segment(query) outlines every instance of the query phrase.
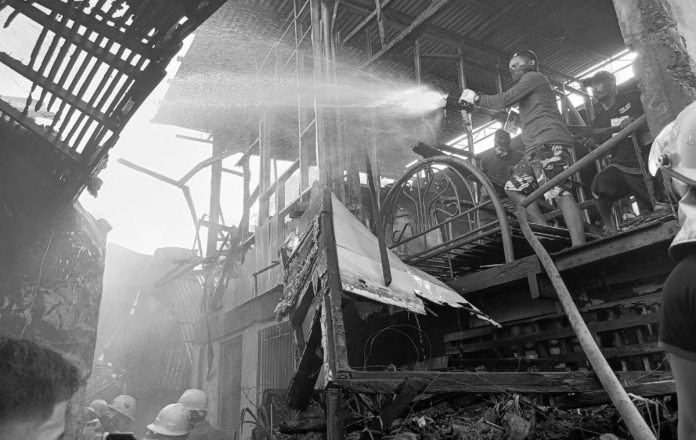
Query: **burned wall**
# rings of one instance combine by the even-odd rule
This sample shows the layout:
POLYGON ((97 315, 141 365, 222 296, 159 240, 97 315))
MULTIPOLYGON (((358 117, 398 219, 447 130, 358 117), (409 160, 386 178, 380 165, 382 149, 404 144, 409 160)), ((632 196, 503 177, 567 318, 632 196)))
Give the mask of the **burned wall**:
MULTIPOLYGON (((676 118, 677 114, 690 103, 696 99, 696 68, 690 53, 693 49, 687 49, 687 38, 691 38, 691 33, 684 34, 686 26, 679 26, 678 21, 689 18, 686 14, 679 18, 677 14, 685 14, 682 7, 672 8, 673 0, 613 0, 622 34, 627 45, 638 53, 634 66, 651 133, 655 137, 663 127, 676 118)), ((695 8, 686 0, 675 0, 678 6, 684 6, 689 12, 695 8)))
MULTIPOLYGON (((80 207, 65 209, 56 215, 38 222, 42 227, 21 227, 21 223, 3 224, 3 245, 0 251, 0 333, 14 337, 33 340, 52 348, 68 356, 78 365, 82 377, 86 380, 90 373, 95 345, 104 266, 104 249, 105 235, 104 228, 80 207)), ((83 404, 84 390, 80 390, 70 404, 66 438, 73 438, 78 429, 78 422, 83 404)))

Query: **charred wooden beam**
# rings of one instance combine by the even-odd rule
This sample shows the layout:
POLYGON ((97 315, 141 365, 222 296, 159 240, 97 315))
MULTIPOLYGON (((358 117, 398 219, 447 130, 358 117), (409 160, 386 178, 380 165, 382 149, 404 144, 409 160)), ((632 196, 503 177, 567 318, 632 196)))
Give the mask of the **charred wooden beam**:
MULTIPOLYGON (((377 8, 371 12, 343 38, 342 43, 345 44, 349 41, 362 30, 366 28, 372 20, 376 18, 378 14, 377 8)), ((384 0, 379 4, 380 8, 380 12, 381 14, 381 9, 385 8, 392 0, 384 0)), ((347 4, 351 7, 351 3, 341 2, 347 4)), ((375 1, 379 3, 379 0, 375 1)))
MULTIPOLYGON (((528 393, 563 393, 588 392, 602 390, 601 385, 593 372, 431 372, 404 371, 390 372, 366 372, 352 371, 350 379, 337 379, 332 382, 347 391, 370 394, 387 394, 396 392, 402 388, 406 380, 415 378, 428 380, 427 392, 433 394, 459 392, 476 393, 500 393, 505 392, 528 393)), ((615 372, 623 387, 673 380, 672 372, 656 371, 650 372, 640 371, 615 372)))
MULTIPOLYGON (((562 409, 572 409, 582 407, 606 404, 611 402, 607 393, 603 391, 594 391, 579 393, 575 393, 554 397, 553 402, 553 406, 562 409)), ((674 394, 676 393, 676 385, 674 380, 660 381, 625 387, 626 392, 635 395, 646 398, 651 398, 674 394)))
POLYGON ((316 311, 312 321, 312 326, 309 335, 305 335, 306 340, 304 349, 301 354, 296 371, 289 386, 288 393, 288 407, 295 409, 304 409, 311 399, 315 384, 322 365, 323 357, 323 353, 321 353, 321 346, 322 334, 320 320, 321 310, 319 307, 316 311))
POLYGON ((50 80, 34 70, 30 69, 18 60, 3 52, 0 52, 0 62, 6 65, 16 72, 57 96, 61 99, 91 118, 97 121, 110 129, 115 130, 116 126, 113 121, 101 112, 91 107, 81 99, 59 87, 50 80))
POLYGON ((39 125, 31 119, 23 114, 18 110, 0 98, 0 112, 5 114, 28 130, 44 139, 69 157, 79 163, 80 159, 79 154, 58 138, 56 133, 45 128, 39 125))
MULTIPOLYGON (((119 28, 111 26, 95 17, 82 12, 74 19, 86 27, 112 40, 119 41, 120 44, 124 44, 128 49, 153 60, 161 57, 161 51, 154 49, 143 43, 139 39, 130 37, 119 28)), ((33 2, 61 15, 65 15, 70 13, 69 9, 72 7, 66 3, 49 0, 33 0, 33 2)), ((22 0, 6 0, 12 4, 18 3, 22 0)))

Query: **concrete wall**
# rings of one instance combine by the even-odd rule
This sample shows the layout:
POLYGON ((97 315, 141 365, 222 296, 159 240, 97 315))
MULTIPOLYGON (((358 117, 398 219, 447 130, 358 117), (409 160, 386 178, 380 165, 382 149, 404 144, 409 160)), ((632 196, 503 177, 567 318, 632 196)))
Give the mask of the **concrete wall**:
POLYGON ((674 16, 677 21, 678 30, 686 45, 687 50, 692 60, 696 60, 696 2, 693 0, 669 0, 674 16))
MULTIPOLYGON (((214 360, 215 368, 210 378, 206 380, 207 370, 207 361, 200 362, 200 356, 206 356, 206 347, 196 346, 191 383, 195 386, 202 381, 202 389, 207 393, 209 401, 209 420, 214 423, 219 423, 221 377, 220 364, 221 348, 223 344, 241 336, 242 340, 241 378, 240 409, 247 407, 254 411, 257 404, 258 391, 257 386, 259 340, 258 342, 259 331, 274 323, 272 318, 266 322, 254 324, 234 334, 226 335, 221 339, 213 343, 215 356, 214 360)), ((244 426, 242 438, 247 438, 250 433, 251 426, 244 426)))

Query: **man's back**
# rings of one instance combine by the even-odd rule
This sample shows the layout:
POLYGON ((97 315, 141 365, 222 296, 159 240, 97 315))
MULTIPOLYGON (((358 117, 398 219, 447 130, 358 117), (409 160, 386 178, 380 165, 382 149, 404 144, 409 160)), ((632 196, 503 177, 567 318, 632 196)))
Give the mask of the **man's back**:
POLYGON ((544 144, 556 144, 573 145, 574 141, 557 107, 556 95, 546 77, 541 73, 534 71, 525 73, 518 82, 505 92, 499 95, 481 95, 479 105, 496 109, 505 108, 515 104, 519 104, 521 134, 526 150, 544 144))

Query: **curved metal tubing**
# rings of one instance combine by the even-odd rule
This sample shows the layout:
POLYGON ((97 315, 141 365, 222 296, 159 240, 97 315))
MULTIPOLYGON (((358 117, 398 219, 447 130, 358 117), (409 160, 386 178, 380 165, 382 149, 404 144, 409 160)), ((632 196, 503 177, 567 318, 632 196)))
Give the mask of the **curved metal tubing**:
MULTIPOLYGON (((414 175, 418 178, 419 173, 435 165, 444 165, 449 167, 459 174, 464 182, 470 179, 479 182, 489 195, 499 222, 505 262, 514 262, 514 252, 512 242, 512 234, 503 205, 488 178, 475 166, 469 162, 452 156, 443 155, 430 157, 422 160, 407 169, 402 177, 395 182, 386 197, 384 207, 385 219, 390 219, 396 203, 405 186, 407 186, 414 175)), ((416 204, 416 215, 425 217, 427 213, 421 213, 417 203, 412 197, 404 193, 406 197, 416 204)), ((385 234, 388 221, 384 221, 385 234)), ((456 192, 456 184, 450 183, 456 192)), ((458 214, 461 214, 461 207, 458 207, 458 214)), ((475 207, 480 208, 481 204, 475 207)), ((416 189, 420 191, 420 187, 416 189)))

